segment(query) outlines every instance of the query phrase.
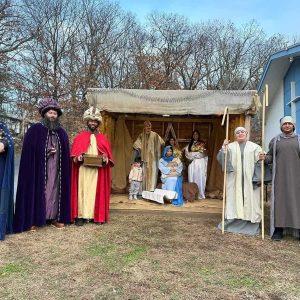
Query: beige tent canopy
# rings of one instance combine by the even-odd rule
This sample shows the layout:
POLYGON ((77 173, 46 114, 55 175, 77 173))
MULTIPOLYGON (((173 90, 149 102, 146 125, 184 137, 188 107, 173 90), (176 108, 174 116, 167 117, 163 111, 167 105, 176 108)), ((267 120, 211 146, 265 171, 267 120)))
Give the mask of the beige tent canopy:
POLYGON ((119 89, 102 89, 90 88, 87 97, 89 104, 97 106, 103 113, 103 122, 102 129, 111 141, 115 163, 112 176, 112 187, 115 192, 125 192, 127 185, 127 178, 132 158, 132 143, 143 129, 143 122, 148 119, 152 122, 152 129, 165 139, 171 136, 176 138, 182 148, 189 142, 193 130, 198 129, 202 139, 206 141, 209 157, 207 191, 222 190, 223 176, 216 160, 216 155, 222 144, 225 136, 225 129, 221 127, 222 113, 227 105, 230 115, 230 133, 237 126, 244 126, 249 129, 251 117, 256 111, 260 101, 255 91, 228 91, 212 90, 208 91, 192 90, 153 90, 119 89))
POLYGON ((224 106, 228 106, 231 114, 241 114, 248 110, 253 110, 257 102, 257 92, 253 90, 153 90, 131 89, 99 89, 93 88, 88 90, 87 98, 90 104, 96 103, 99 108, 104 111, 111 112, 126 113, 166 115, 208 115, 217 114, 224 111, 224 106))

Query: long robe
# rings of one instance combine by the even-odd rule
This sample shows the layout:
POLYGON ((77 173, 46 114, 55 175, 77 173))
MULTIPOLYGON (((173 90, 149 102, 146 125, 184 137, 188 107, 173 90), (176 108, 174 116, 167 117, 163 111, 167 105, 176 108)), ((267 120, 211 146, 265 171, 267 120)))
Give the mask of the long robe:
POLYGON ((294 230, 293 234, 299 238, 300 222, 300 186, 299 182, 300 174, 300 135, 295 135, 291 137, 286 137, 282 134, 281 134, 271 140, 266 158, 266 163, 272 163, 272 184, 271 203, 270 234, 273 235, 275 227, 279 227, 287 229, 292 229, 294 230))
MULTIPOLYGON (((98 180, 98 168, 86 166, 82 164, 79 169, 78 184, 78 218, 89 219, 93 219, 94 217, 95 201, 97 184, 98 180)), ((90 134, 90 144, 86 153, 92 155, 98 155, 98 151, 96 138, 94 134, 90 134)))
POLYGON ((204 199, 205 197, 205 192, 207 176, 207 170, 208 158, 206 154, 197 151, 193 152, 188 150, 188 144, 185 148, 185 155, 187 159, 191 161, 191 162, 188 167, 188 179, 189 183, 196 183, 199 189, 199 193, 198 198, 200 199, 204 199))
POLYGON ((6 233, 12 233, 13 229, 12 227, 13 221, 14 201, 13 197, 14 189, 14 143, 12 138, 5 124, 0 121, 0 130, 2 130, 2 140, 0 140, 5 146, 5 151, 2 153, 0 153, 0 240, 4 240, 6 233))
MULTIPOLYGON (((252 142, 247 141, 244 148, 243 157, 243 165, 242 162, 242 155, 238 141, 228 144, 228 162, 232 166, 227 174, 226 193, 226 202, 225 219, 230 220, 237 219, 251 222, 252 223, 257 223, 261 221, 260 196, 260 188, 254 186, 252 181, 256 162, 258 161, 260 151, 262 151, 260 146, 252 142)), ((218 161, 220 162, 224 159, 224 155, 221 149, 218 155, 218 161)))
POLYGON ((158 170, 158 163, 161 156, 161 149, 164 144, 163 139, 155 132, 151 131, 148 135, 144 132, 139 135, 133 146, 134 149, 140 152, 141 158, 143 162, 144 172, 143 190, 151 191, 155 190, 157 184, 158 170))
POLYGON ((162 188, 163 190, 176 191, 177 195, 177 198, 172 200, 172 204, 176 206, 183 206, 184 202, 183 198, 182 183, 183 179, 181 174, 183 169, 183 165, 179 158, 177 157, 178 158, 173 158, 173 160, 169 162, 162 158, 159 161, 159 171, 160 169, 162 176, 161 174, 162 188), (171 167, 175 167, 177 172, 173 173, 171 171, 171 167))
POLYGON ((54 131, 49 131, 49 139, 47 145, 47 153, 49 153, 47 156, 47 169, 46 173, 47 179, 45 189, 46 214, 46 219, 51 220, 55 219, 57 214, 58 209, 59 193, 59 169, 58 167, 59 163, 60 149, 58 139, 54 131), (50 149, 55 149, 55 154, 50 154, 50 149))
MULTIPOLYGON (((24 138, 23 146, 21 156, 16 199, 16 206, 14 218, 14 232, 21 232, 29 229, 33 226, 40 226, 45 225, 47 220, 46 213, 46 203, 45 194, 47 183, 47 152, 49 141, 50 131, 47 127, 40 123, 36 123, 29 128, 24 138)), ((61 223, 70 223, 70 166, 69 143, 67 133, 61 127, 53 131, 56 136, 59 148, 58 171, 58 202, 57 221, 61 223)))
MULTIPOLYGON (((110 189, 111 187, 111 172, 110 168, 113 166, 113 162, 111 148, 108 140, 105 135, 98 133, 95 134, 97 145, 98 155, 103 154, 108 157, 108 164, 98 168, 97 182, 95 194, 94 207, 94 214, 93 218, 95 223, 101 223, 108 222, 109 216, 110 189)), ((74 219, 78 217, 78 208, 79 174, 81 167, 81 163, 75 163, 72 159, 72 167, 71 190, 71 220, 74 221, 74 219)), ((71 157, 77 157, 88 152, 90 144, 92 132, 85 131, 78 134, 74 139, 73 144, 71 150, 71 157)))

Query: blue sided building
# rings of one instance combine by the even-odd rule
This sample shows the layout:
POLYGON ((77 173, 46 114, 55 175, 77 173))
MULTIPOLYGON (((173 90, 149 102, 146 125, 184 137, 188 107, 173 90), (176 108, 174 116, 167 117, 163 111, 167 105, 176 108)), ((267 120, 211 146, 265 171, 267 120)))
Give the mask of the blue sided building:
POLYGON ((272 138, 280 132, 280 127, 279 120, 284 116, 291 115, 296 122, 296 131, 300 134, 300 44, 296 44, 284 50, 275 53, 270 56, 263 73, 258 86, 258 92, 261 93, 264 89, 267 83, 269 87, 269 105, 266 109, 266 117, 265 140, 267 146, 272 138))

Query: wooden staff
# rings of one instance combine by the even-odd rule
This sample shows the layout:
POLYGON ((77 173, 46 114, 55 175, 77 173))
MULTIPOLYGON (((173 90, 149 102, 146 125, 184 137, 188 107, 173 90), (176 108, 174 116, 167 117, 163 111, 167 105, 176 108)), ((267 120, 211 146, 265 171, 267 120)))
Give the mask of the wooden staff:
MULTIPOLYGON (((261 160, 261 237, 263 241, 264 239, 264 160, 261 160)), ((265 107, 268 106, 268 85, 266 84, 264 93, 263 94, 262 114, 262 151, 264 151, 265 145, 265 107)))
MULTIPOLYGON (((226 194, 226 190, 227 172, 227 162, 228 144, 225 149, 224 169, 224 173, 223 192, 223 198, 222 217, 222 234, 224 234, 225 213, 226 194)), ((228 107, 225 107, 225 108, 222 121, 221 126, 224 126, 225 120, 226 118, 226 139, 228 142, 229 128, 229 118, 228 107)))

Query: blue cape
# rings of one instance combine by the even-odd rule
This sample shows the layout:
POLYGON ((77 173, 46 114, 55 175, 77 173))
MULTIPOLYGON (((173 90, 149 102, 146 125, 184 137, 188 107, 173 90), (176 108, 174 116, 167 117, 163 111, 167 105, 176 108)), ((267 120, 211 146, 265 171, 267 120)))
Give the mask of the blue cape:
POLYGON ((3 141, 6 146, 5 152, 0 154, 0 240, 4 240, 6 233, 12 233, 13 229, 13 223, 14 201, 14 143, 11 135, 8 129, 4 123, 0 121, 0 130, 2 130, 3 141))

